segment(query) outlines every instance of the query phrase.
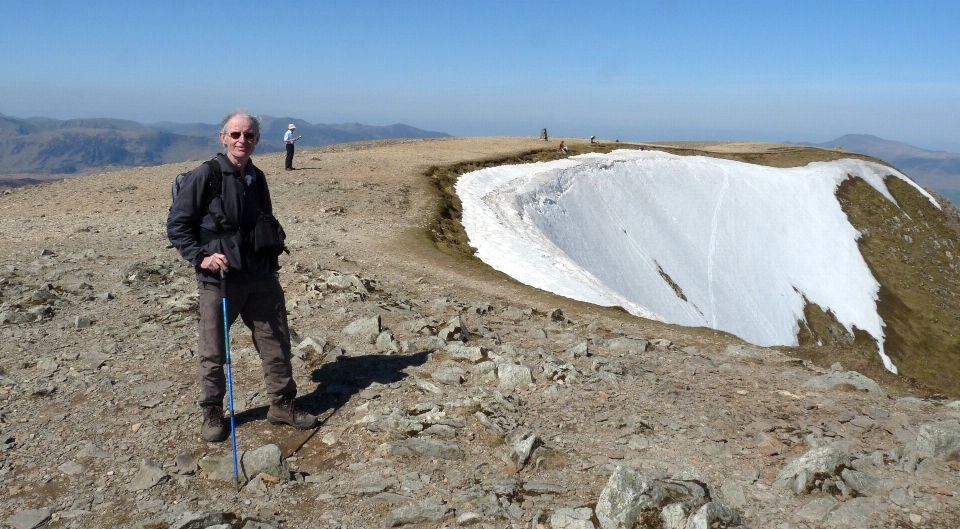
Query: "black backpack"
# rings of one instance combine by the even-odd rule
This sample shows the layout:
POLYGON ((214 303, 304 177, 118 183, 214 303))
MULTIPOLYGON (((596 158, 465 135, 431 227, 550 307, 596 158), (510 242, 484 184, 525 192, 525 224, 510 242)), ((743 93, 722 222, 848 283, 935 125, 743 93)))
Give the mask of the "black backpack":
MULTIPOLYGON (((210 168, 210 177, 202 193, 202 197, 203 211, 206 212, 214 198, 222 193, 222 172, 218 159, 214 158, 203 163, 210 168)), ((171 204, 170 209, 180 193, 183 182, 186 179, 187 173, 180 173, 175 178, 171 187, 171 204)))

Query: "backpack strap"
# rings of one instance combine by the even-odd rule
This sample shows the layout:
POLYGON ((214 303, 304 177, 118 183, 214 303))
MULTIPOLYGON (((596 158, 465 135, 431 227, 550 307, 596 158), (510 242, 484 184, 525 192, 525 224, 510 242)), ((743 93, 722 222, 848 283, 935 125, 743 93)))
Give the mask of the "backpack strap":
POLYGON ((210 172, 210 176, 204 189, 202 196, 203 212, 206 213, 209 208, 210 204, 215 197, 222 194, 222 171, 218 159, 214 158, 203 163, 208 166, 210 172))
MULTIPOLYGON (((222 195, 223 179, 223 173, 218 159, 214 158, 203 163, 209 168, 210 174, 207 183, 202 192, 203 215, 205 216, 209 211, 209 207, 215 197, 222 195)), ((215 217, 213 217, 216 227, 215 231, 211 231, 201 228, 200 232, 201 243, 205 243, 211 240, 222 237, 223 228, 219 220, 215 217)))
POLYGON ((259 207, 259 213, 264 213, 265 208, 264 208, 266 197, 266 178, 264 172, 257 167, 255 167, 256 182, 258 195, 259 207))

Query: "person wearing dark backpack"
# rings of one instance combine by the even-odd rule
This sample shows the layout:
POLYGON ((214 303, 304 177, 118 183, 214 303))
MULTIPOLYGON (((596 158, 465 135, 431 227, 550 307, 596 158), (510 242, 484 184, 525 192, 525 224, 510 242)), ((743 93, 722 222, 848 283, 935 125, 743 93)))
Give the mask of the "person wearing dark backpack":
POLYGON ((310 429, 317 426, 317 418, 303 410, 296 400, 297 386, 292 376, 291 347, 283 291, 278 278, 278 250, 255 252, 251 238, 260 217, 272 217, 272 206, 265 175, 250 159, 260 139, 259 121, 244 111, 234 111, 223 120, 220 138, 226 152, 190 171, 182 178, 167 219, 167 237, 184 259, 194 266, 198 282, 200 313, 198 349, 200 390, 199 404, 203 412, 202 439, 211 442, 225 441, 230 435, 229 426, 223 415, 223 404, 226 393, 224 366, 226 358, 220 287, 220 271, 225 272, 228 320, 231 325, 238 316, 251 331, 254 344, 261 358, 266 389, 271 402, 266 418, 273 424, 286 424, 298 429, 310 429), (215 185, 219 171, 219 186, 215 185))

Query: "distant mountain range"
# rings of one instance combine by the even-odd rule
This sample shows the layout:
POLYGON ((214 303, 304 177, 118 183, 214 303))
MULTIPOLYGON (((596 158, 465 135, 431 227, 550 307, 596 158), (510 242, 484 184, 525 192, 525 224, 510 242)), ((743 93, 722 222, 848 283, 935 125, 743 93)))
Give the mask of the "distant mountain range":
MULTIPOLYGON (((208 158, 222 149, 217 137, 220 126, 215 124, 162 122, 146 124, 125 120, 102 118, 59 120, 44 118, 23 119, 0 114, 0 175, 51 175, 70 175, 89 167, 155 165, 208 158)), ((368 140, 398 138, 450 137, 447 133, 421 130, 407 125, 370 126, 356 123, 340 124, 313 124, 296 118, 264 116, 261 125, 261 141, 256 150, 261 153, 283 150, 283 135, 290 123, 296 124, 298 135, 303 135, 297 147, 315 147, 338 143, 368 140)), ((23 183, 31 183, 27 177, 23 183)))
MULTIPOLYGON (((81 172, 85 169, 107 166, 148 166, 209 158, 222 149, 217 137, 220 126, 216 124, 161 122, 145 124, 127 120, 100 118, 58 120, 47 118, 19 118, 0 114, 0 185, 25 185, 81 172)), ((926 150, 903 143, 862 134, 849 134, 824 143, 799 143, 803 145, 843 149, 876 157, 893 165, 922 185, 930 188, 960 204, 960 153, 926 150)), ((336 124, 313 124, 297 118, 262 116, 261 141, 256 150, 260 153, 280 151, 284 148, 282 138, 290 123, 296 124, 298 134, 304 137, 296 144, 301 148, 375 139, 449 137, 447 133, 423 130, 402 124, 373 126, 356 123, 336 124)))
POLYGON ((887 140, 872 135, 858 134, 849 134, 824 143, 799 143, 805 145, 832 148, 840 147, 845 150, 865 154, 886 161, 921 185, 932 189, 948 198, 955 204, 960 205, 960 153, 926 150, 900 142, 887 140))

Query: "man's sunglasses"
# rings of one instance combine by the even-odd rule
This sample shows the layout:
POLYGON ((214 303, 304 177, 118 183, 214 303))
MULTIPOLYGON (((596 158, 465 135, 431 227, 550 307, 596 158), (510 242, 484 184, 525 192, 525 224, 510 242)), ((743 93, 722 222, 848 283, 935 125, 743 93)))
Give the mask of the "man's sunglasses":
POLYGON ((226 134, 230 137, 235 140, 239 139, 243 135, 244 139, 250 141, 256 139, 256 133, 250 132, 246 132, 242 133, 238 131, 234 131, 226 134))

